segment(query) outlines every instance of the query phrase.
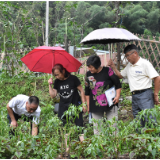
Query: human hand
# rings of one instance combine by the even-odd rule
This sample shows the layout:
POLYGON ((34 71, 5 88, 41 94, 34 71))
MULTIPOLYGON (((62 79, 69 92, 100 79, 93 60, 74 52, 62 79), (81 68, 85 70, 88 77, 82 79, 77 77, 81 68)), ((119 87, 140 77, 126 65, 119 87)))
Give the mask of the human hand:
POLYGON ((50 78, 48 81, 49 84, 53 84, 53 78, 50 78))
POLYGON ((15 120, 16 121, 12 121, 10 127, 16 128, 18 125, 17 121, 15 120))
POLYGON ((86 106, 83 106, 83 112, 86 113, 87 109, 86 110, 86 106))
POLYGON ((89 108, 87 106, 87 111, 89 115, 89 108))
POLYGON ((112 60, 111 58, 108 63, 108 67, 109 65, 112 69, 115 68, 115 65, 113 61, 112 60))
POLYGON ((156 105, 160 104, 159 102, 159 98, 158 95, 154 95, 154 104, 156 105))
POLYGON ((82 109, 85 114, 87 110, 87 106, 85 102, 82 104, 83 108, 84 109, 82 109))
POLYGON ((120 97, 116 96, 113 101, 114 104, 117 104, 119 102, 119 98, 120 97))

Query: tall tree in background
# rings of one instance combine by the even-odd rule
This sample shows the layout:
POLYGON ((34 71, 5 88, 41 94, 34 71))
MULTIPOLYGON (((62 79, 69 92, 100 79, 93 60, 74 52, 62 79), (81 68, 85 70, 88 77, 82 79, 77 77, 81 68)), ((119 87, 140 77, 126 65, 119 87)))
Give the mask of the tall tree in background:
POLYGON ((117 27, 119 19, 120 19, 119 11, 119 7, 121 2, 119 1, 114 1, 115 7, 115 25, 113 26, 117 27))
MULTIPOLYGON (((119 11, 120 1, 116 1, 114 2, 115 4, 115 15, 116 13, 115 20, 115 27, 119 26, 118 25, 118 22, 120 18, 119 11)), ((120 58, 121 60, 120 51, 120 44, 117 44, 117 61, 118 61, 117 65, 117 69, 120 70, 120 58)))
MULTIPOLYGON (((53 45, 57 43, 64 43, 64 35, 67 27, 67 37, 69 42, 70 40, 72 45, 78 45, 82 38, 92 31, 99 28, 110 27, 121 27, 125 28, 134 33, 144 34, 145 30, 151 31, 153 35, 159 35, 160 29, 160 11, 159 13, 160 5, 160 1, 135 1, 131 2, 117 1, 108 1, 110 2, 102 1, 50 1, 49 18, 49 44, 53 45)), ((39 2, 35 1, 31 2, 27 1, 2 1, 0 4, 0 12, 1 16, 0 29, 0 37, 1 51, 3 48, 4 44, 3 40, 5 35, 5 45, 8 49, 12 49, 14 45, 17 48, 21 48, 29 46, 36 46, 43 45, 45 40, 44 36, 45 20, 45 2, 39 2)))

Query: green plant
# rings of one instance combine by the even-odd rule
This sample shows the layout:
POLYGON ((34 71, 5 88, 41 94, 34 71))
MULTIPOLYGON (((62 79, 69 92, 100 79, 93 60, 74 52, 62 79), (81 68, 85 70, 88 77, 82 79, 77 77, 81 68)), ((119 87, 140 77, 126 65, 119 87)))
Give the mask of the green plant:
MULTIPOLYGON (((159 128, 160 120, 160 110, 158 105, 154 109, 142 111, 136 119, 124 122, 120 120, 113 119, 108 121, 106 117, 102 120, 97 121, 99 130, 101 130, 99 136, 93 135, 93 125, 86 123, 83 127, 79 127, 74 124, 75 117, 77 117, 82 110, 82 104, 78 107, 71 105, 68 110, 63 114, 68 118, 67 124, 63 127, 62 122, 54 112, 54 104, 59 100, 52 100, 49 95, 48 90, 48 79, 51 77, 47 75, 41 75, 40 77, 36 77, 33 73, 26 73, 22 72, 11 78, 3 72, 2 73, 0 79, 0 92, 1 90, 0 101, 1 104, 0 109, 0 158, 7 159, 13 158, 28 159, 46 159, 44 158, 50 159, 57 158, 59 154, 63 159, 65 150, 64 137, 67 132, 68 134, 68 145, 70 149, 69 152, 71 158, 89 158, 87 159, 96 158, 118 158, 122 155, 129 153, 130 158, 158 158, 160 155, 159 137, 160 127, 159 128), (39 134, 34 137, 30 135, 30 124, 21 120, 18 121, 18 127, 16 130, 16 136, 10 139, 8 133, 10 128, 9 127, 7 117, 7 111, 6 106, 10 99, 12 97, 22 93, 25 94, 37 95, 40 99, 41 112, 39 128, 39 134), (147 125, 142 129, 140 125, 140 119, 142 119, 146 116, 149 120, 147 125), (83 142, 79 142, 78 136, 83 131, 85 138, 83 142), (150 119, 151 115, 156 118, 156 124, 150 119), (142 134, 137 134, 135 130, 139 128, 142 134), (114 122, 117 124, 117 128, 113 127, 114 122)), ((130 95, 128 84, 122 84, 122 97, 124 98, 121 103, 125 109, 131 106, 131 102, 125 99, 126 96, 130 95)), ((82 83, 84 83, 84 75, 77 75, 82 83)))

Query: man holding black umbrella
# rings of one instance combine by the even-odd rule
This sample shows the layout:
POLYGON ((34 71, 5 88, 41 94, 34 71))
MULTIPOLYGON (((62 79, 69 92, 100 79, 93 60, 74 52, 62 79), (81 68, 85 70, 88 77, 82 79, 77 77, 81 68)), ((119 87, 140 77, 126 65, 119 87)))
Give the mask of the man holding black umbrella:
MULTIPOLYGON (((129 62, 127 66, 120 73, 116 68, 116 67, 111 59, 110 58, 109 65, 114 70, 116 75, 121 79, 125 77, 126 78, 128 79, 130 89, 132 93, 132 106, 133 114, 134 118, 136 118, 139 112, 142 110, 154 108, 154 104, 158 105, 159 101, 158 95, 160 88, 160 77, 159 75, 150 62, 142 58, 138 55, 138 48, 133 44, 132 44, 125 47, 124 52, 125 56, 129 62), (155 86, 154 95, 151 88, 152 86, 152 78, 154 81, 155 86)), ((146 117, 144 120, 141 120, 141 126, 144 127, 146 122, 148 121, 146 117)), ((152 119, 154 117, 150 116, 151 120, 152 119)))

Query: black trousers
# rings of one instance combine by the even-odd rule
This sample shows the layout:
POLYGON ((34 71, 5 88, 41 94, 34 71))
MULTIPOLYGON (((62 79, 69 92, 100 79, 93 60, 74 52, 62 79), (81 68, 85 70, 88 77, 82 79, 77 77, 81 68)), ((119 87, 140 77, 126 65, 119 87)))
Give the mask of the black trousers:
MULTIPOLYGON (((73 119, 72 120, 74 119, 75 118, 75 120, 74 122, 72 121, 71 122, 76 124, 76 126, 83 127, 83 114, 81 111, 79 114, 79 119, 77 116, 76 118, 73 116, 72 117, 73 119)), ((67 123, 67 120, 65 115, 63 118, 58 117, 62 120, 63 124, 63 128, 67 123)), ((81 130, 78 129, 78 132, 79 134, 83 134, 83 129, 81 130)))
MULTIPOLYGON (((32 135, 32 124, 33 116, 30 117, 24 116, 23 120, 29 122, 30 122, 31 132, 32 135)), ((19 118, 20 120, 21 116, 20 116, 14 112, 13 113, 13 114, 15 118, 15 119, 17 122, 19 118)), ((14 135, 13 136, 15 135, 15 130, 14 129, 10 129, 9 134, 10 136, 14 135)), ((9 127, 11 123, 11 119, 8 113, 7 118, 9 121, 9 127)))

